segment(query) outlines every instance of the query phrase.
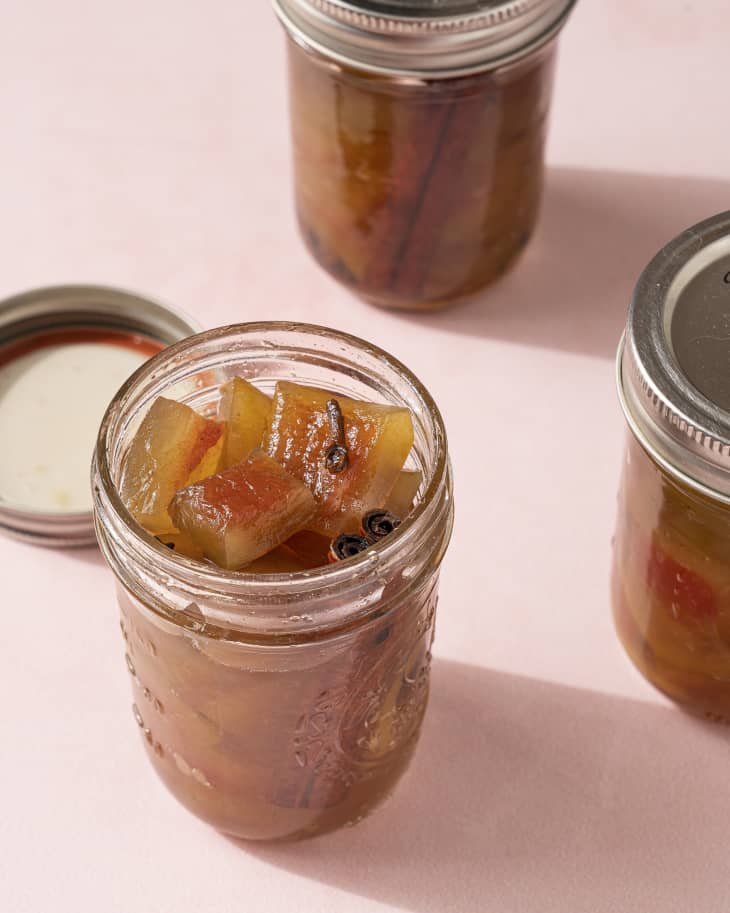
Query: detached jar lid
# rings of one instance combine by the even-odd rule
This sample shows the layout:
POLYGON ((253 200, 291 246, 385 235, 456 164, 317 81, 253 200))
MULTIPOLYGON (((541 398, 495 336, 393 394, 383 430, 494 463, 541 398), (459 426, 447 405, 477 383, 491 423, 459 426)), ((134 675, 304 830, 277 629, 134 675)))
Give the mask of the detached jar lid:
POLYGON ((139 367, 162 348, 198 331, 188 318, 160 304, 117 289, 89 286, 68 286, 37 289, 0 302, 0 530, 15 537, 49 546, 81 546, 95 543, 90 482, 90 465, 100 420, 117 389, 139 367))
POLYGON ((294 39, 340 62, 373 72, 428 78, 460 75, 503 65, 532 51, 551 38, 562 26, 576 0, 415 0, 273 0, 276 12, 294 39))
POLYGON ((730 211, 697 224, 668 244, 648 265, 637 284, 629 313, 627 328, 618 352, 617 373, 619 393, 627 420, 640 441, 661 465, 690 485, 716 498, 730 502, 730 211))

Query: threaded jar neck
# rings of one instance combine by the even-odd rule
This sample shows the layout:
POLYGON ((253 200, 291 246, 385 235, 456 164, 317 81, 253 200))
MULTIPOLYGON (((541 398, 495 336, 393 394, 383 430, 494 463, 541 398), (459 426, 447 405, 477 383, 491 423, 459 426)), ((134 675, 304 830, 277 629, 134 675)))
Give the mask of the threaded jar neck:
POLYGON ((429 79, 443 78, 497 68, 529 54, 555 36, 567 19, 576 0, 441 0, 435 3, 428 0, 303 0, 273 0, 275 11, 293 40, 339 62, 375 73, 429 79))

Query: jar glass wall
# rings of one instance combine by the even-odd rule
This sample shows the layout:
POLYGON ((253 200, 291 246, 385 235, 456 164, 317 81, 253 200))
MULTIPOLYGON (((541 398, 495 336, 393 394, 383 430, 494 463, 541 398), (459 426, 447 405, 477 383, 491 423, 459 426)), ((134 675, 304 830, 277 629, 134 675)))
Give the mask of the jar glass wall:
POLYGON ((536 223, 543 183, 543 156, 552 89, 555 39, 513 64, 465 76, 431 79, 382 75, 341 64, 290 39, 288 47, 296 206, 301 233, 311 253, 327 271, 369 301, 389 308, 438 309, 472 296, 506 272, 528 242, 536 223))
POLYGON ((133 688, 133 711, 152 765, 170 790, 191 811, 220 830, 248 839, 280 839, 307 836, 357 821, 388 794, 406 768, 417 739, 426 704, 439 568, 450 535, 453 512, 445 433, 439 412, 423 386, 400 363, 360 340, 320 328, 283 324, 253 324, 210 331, 167 349, 134 375, 113 401, 101 428, 94 469, 95 505, 99 542, 116 576, 127 665, 133 688), (270 391, 278 380, 293 380, 357 397, 407 406, 413 414, 415 438, 411 464, 425 475, 416 509, 391 536, 346 563, 292 574, 229 572, 173 554, 133 522, 116 490, 126 449, 150 403, 161 393, 205 413, 214 410, 219 385, 237 374, 270 391))
POLYGON ((612 581, 613 610, 617 633, 631 660, 650 682, 688 710, 730 723, 730 507, 692 489, 657 464, 631 435, 627 444, 619 498, 612 581))
POLYGON ((617 391, 629 432, 619 499, 612 582, 614 615, 618 634, 632 661, 650 682, 689 711, 730 723, 730 415, 726 393, 726 349, 719 329, 728 324, 727 276, 730 269, 730 213, 724 212, 692 226, 667 243, 646 266, 636 284, 617 358, 617 391))

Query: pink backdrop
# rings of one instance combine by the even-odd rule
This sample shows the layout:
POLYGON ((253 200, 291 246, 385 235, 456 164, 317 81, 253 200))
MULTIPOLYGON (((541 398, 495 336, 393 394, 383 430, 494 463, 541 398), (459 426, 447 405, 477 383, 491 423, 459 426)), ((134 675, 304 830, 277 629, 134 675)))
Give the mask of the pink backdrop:
POLYGON ((632 669, 614 641, 606 585, 623 428, 613 388, 613 356, 634 280, 660 244, 694 221, 728 206, 727 0, 581 0, 563 37, 550 144, 545 206, 538 234, 517 271, 481 301, 450 314, 418 318, 378 312, 346 294, 311 263, 298 241, 291 212, 282 38, 266 2, 102 2, 26 0, 4 5, 0 30, 0 294, 69 280, 135 288, 185 309, 206 326, 247 319, 304 318, 366 336, 407 362, 432 390, 448 422, 457 488, 457 526, 443 575, 431 708, 418 756, 395 798, 362 826, 300 846, 242 849, 191 818, 158 784, 142 753, 133 718, 110 577, 97 552, 53 553, 1 540, 3 744, 1 754, 0 907, 10 913, 88 910, 125 913, 383 910, 536 913, 719 911, 730 903, 727 854, 730 765, 724 731, 695 722, 667 705, 632 669))

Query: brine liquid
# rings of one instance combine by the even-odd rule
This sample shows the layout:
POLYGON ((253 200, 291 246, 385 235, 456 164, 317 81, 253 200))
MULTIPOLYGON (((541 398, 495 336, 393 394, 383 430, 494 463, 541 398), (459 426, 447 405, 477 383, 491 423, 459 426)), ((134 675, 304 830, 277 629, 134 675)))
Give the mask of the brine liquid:
POLYGON ((284 839, 311 835, 359 820, 389 793, 405 769, 413 752, 426 706, 436 597, 436 580, 433 576, 417 593, 385 615, 327 641, 275 646, 248 645, 170 624, 121 591, 121 621, 134 697, 133 711, 155 769, 174 795, 191 811, 221 831, 249 839, 284 839))
POLYGON ((730 514, 730 508, 679 485, 652 461, 633 438, 628 445, 620 496, 612 581, 613 610, 618 635, 631 660, 648 680, 675 701, 707 718, 730 722, 730 514))

